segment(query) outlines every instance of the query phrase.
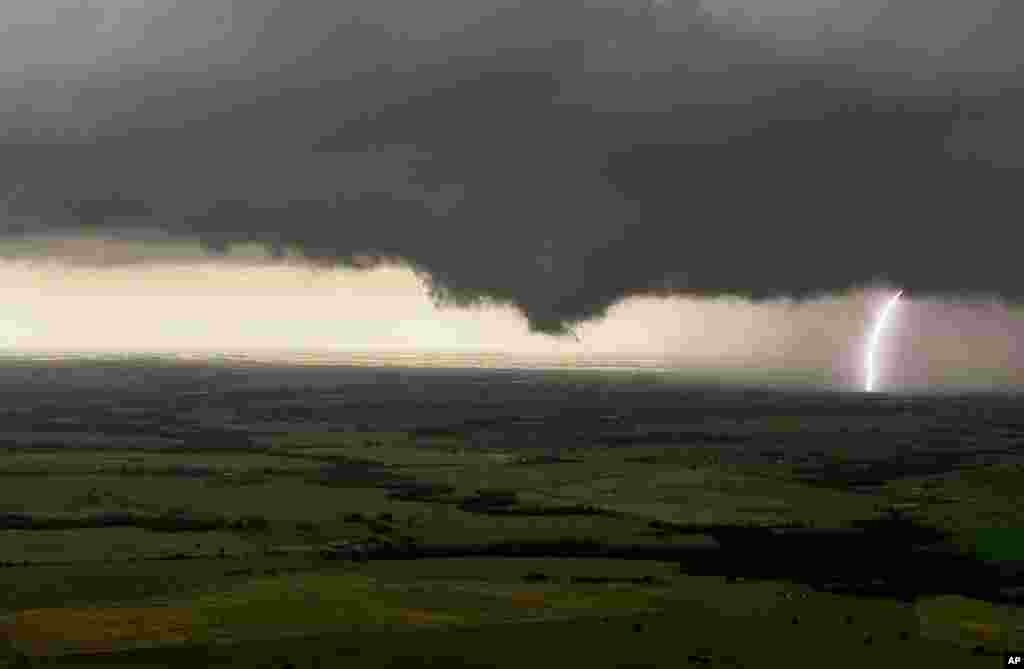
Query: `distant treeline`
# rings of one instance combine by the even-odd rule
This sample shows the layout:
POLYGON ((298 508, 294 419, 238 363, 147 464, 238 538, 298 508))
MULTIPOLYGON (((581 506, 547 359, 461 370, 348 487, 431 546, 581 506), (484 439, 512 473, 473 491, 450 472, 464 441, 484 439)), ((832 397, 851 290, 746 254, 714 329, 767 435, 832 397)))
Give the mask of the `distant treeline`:
POLYGON ((620 434, 610 434, 599 436, 593 440, 597 443, 608 445, 683 443, 693 443, 697 442, 714 443, 726 443, 747 442, 753 440, 757 435, 746 434, 731 432, 688 431, 654 431, 620 434))
POLYGON ((534 505, 492 505, 475 498, 468 498, 458 505, 459 509, 463 511, 493 515, 526 516, 591 516, 618 517, 622 515, 613 511, 589 505, 581 504, 552 506, 534 505))
POLYGON ((592 558, 644 560, 679 563, 681 573, 724 576, 734 581, 740 577, 775 580, 780 579, 807 584, 823 590, 869 596, 897 597, 910 601, 926 595, 956 594, 988 601, 1018 601, 1020 577, 1024 575, 1024 565, 995 565, 945 549, 910 545, 884 532, 868 529, 851 532, 821 530, 764 532, 733 527, 734 535, 713 544, 608 544, 598 540, 569 538, 552 541, 528 541, 481 544, 420 544, 413 542, 370 541, 333 546, 321 552, 323 558, 360 561, 482 557, 505 558, 592 558))
POLYGON ((89 514, 50 514, 0 513, 0 530, 50 530, 118 527, 136 527, 156 531, 174 532, 179 531, 201 531, 224 530, 263 532, 269 529, 270 523, 266 518, 256 515, 229 518, 215 515, 172 512, 150 514, 125 511, 111 511, 89 514))
POLYGON ((390 486, 389 498, 401 500, 453 504, 461 511, 491 515, 528 516, 594 516, 617 517, 621 515, 613 511, 585 504, 557 505, 522 504, 516 492, 512 490, 496 489, 480 489, 474 495, 460 496, 454 494, 455 490, 451 485, 414 482, 390 486))

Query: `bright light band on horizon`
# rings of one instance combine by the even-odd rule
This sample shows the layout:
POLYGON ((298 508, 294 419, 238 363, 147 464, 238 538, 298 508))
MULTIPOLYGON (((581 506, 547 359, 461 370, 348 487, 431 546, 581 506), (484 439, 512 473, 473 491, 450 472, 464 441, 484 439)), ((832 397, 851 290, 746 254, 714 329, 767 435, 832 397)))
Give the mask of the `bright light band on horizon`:
POLYGON ((864 390, 871 393, 876 389, 877 381, 877 372, 875 360, 881 334, 885 329, 893 309, 904 291, 900 290, 886 302, 878 316, 869 339, 865 364, 865 383, 864 390))

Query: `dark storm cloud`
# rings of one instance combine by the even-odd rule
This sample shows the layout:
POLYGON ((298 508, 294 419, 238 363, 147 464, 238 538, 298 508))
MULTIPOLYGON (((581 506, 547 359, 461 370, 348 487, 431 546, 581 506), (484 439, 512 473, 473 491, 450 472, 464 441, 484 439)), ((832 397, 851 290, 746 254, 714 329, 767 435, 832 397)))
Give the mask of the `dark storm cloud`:
POLYGON ((86 74, 74 66, 4 75, 18 85, 4 92, 0 179, 8 198, 9 233, 74 231, 130 224, 199 239, 214 253, 238 243, 262 243, 279 255, 291 247, 315 261, 366 266, 374 261, 407 263, 423 273, 439 301, 460 304, 488 300, 517 304, 536 330, 555 332, 602 313, 621 297, 656 292, 756 297, 807 296, 884 280, 920 294, 992 294, 1016 301, 1024 296, 1016 255, 1023 242, 1016 193, 1024 163, 1024 145, 1016 121, 1024 112, 1024 94, 1014 70, 1024 60, 1013 29, 1024 17, 1016 3, 989 1, 947 17, 928 12, 919 0, 862 3, 854 14, 835 0, 764 0, 758 22, 745 21, 740 0, 678 3, 445 0, 434 4, 394 0, 341 3, 243 1, 178 4, 157 0, 119 19, 143 36, 137 47, 91 61, 86 74), (188 33, 188 49, 173 48, 188 33))

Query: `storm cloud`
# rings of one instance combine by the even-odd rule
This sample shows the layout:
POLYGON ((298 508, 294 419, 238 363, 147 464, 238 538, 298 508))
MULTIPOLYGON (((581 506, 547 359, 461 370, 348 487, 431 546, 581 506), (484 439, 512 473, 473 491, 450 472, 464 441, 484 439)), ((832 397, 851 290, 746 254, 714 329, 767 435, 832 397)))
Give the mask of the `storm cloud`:
POLYGON ((415 269, 441 304, 505 303, 520 309, 535 332, 562 333, 627 297, 644 295, 737 296, 758 299, 821 296, 879 282, 902 286, 912 295, 1024 297, 1018 266, 1023 237, 1017 193, 1024 164, 1024 89, 1016 72, 1024 60, 1016 29, 1024 20, 1020 2, 984 0, 937 12, 923 0, 713 0, 673 2, 523 0, 364 0, 342 3, 258 0, 67 2, 9 2, 0 13, 6 32, 0 80, 0 195, 6 194, 0 234, 9 237, 150 234, 154 246, 166 239, 197 239, 214 255, 239 244, 264 244, 276 258, 295 252, 315 263, 364 267, 393 262, 415 269))

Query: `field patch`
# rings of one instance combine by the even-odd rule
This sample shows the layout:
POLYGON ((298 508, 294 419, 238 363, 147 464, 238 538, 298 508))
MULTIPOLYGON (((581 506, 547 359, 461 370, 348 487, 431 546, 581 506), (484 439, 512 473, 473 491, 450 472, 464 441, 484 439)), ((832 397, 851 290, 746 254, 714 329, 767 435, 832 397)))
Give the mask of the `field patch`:
POLYGON ((319 573, 255 579, 226 590, 202 595, 185 603, 202 622, 203 636, 210 639, 245 639, 287 636, 339 629, 437 625, 442 626, 463 624, 475 618, 471 609, 464 611, 448 610, 443 601, 432 603, 421 597, 411 599, 398 590, 378 587, 374 579, 356 574, 336 573, 319 573))
POLYGON ((285 434, 275 435, 269 439, 271 445, 276 448, 287 449, 301 449, 362 447, 377 447, 407 445, 412 441, 409 433, 398 431, 297 431, 285 434))
POLYGON ((991 649, 997 649, 1006 645, 1009 636, 1015 632, 1010 609, 989 603, 960 596, 947 595, 931 598, 918 602, 916 610, 920 624, 921 636, 932 640, 953 643, 967 647, 981 646, 991 649))
POLYGON ((244 485, 225 485, 219 480, 183 477, 54 476, 41 479, 30 477, 12 477, 3 481, 5 495, 18 502, 3 506, 0 511, 35 512, 78 510, 89 507, 106 510, 122 509, 157 513, 174 509, 200 513, 210 512, 229 517, 260 515, 272 520, 299 520, 324 521, 333 519, 348 511, 387 510, 386 491, 360 488, 332 488, 292 477, 274 477, 244 485), (95 500, 86 505, 85 499, 95 500))
POLYGON ((668 580, 678 573, 678 566, 674 563, 639 560, 623 560, 592 558, 489 558, 470 557, 462 558, 424 559, 412 561, 371 561, 364 570, 369 573, 392 582, 415 582, 445 580, 455 582, 520 583, 527 574, 539 573, 555 581, 567 581, 573 577, 589 577, 606 576, 626 578, 648 576, 668 580))
POLYGON ((504 541, 551 541, 567 538, 579 539, 592 538, 611 543, 628 543, 644 541, 649 530, 637 520, 591 515, 491 515, 464 511, 451 504, 394 501, 396 515, 416 518, 412 528, 403 528, 403 532, 429 542, 444 543, 484 543, 504 541))
POLYGON ((661 600, 658 594, 640 589, 609 586, 594 586, 577 589, 564 589, 556 586, 542 589, 518 590, 503 594, 514 609, 528 613, 545 613, 567 615, 594 615, 602 612, 607 613, 613 612, 617 614, 656 609, 661 600))
POLYGON ((442 446, 430 443, 423 443, 418 440, 415 444, 411 443, 396 445, 372 446, 360 445, 287 449, 288 453, 304 457, 339 456, 397 467, 459 466, 472 465, 485 465, 495 463, 502 463, 508 460, 509 456, 479 451, 467 451, 455 446, 442 446))
POLYGON ((400 621, 405 624, 414 626, 448 624, 458 624, 462 620, 457 616, 424 609, 412 608, 399 609, 398 616, 400 621))
POLYGON ((382 582, 358 573, 335 572, 331 573, 301 573, 268 578, 257 578, 227 589, 205 593, 175 605, 195 612, 195 637, 208 640, 233 640, 278 637, 343 630, 397 629, 428 626, 447 627, 529 619, 542 615, 590 615, 596 612, 622 612, 652 609, 656 604, 659 593, 649 590, 608 586, 587 586, 568 589, 555 586, 535 587, 467 581, 416 581, 404 583, 382 582))
POLYGON ((208 555, 216 554, 222 547, 229 554, 246 553, 256 550, 256 546, 235 534, 221 531, 160 533, 129 527, 61 530, 3 530, 0 534, 0 559, 9 562, 66 562, 108 560, 120 560, 139 557, 157 557, 182 553, 208 555))
POLYGON ((17 650, 32 655, 53 655, 69 653, 101 653, 139 644, 161 644, 183 642, 191 638, 196 622, 192 611, 182 608, 147 607, 141 608, 54 608, 25 610, 18 612, 6 626, 5 633, 17 650))
POLYGON ((1014 527, 1010 528, 1002 528, 980 529, 975 532, 974 549, 976 554, 980 559, 990 561, 1024 561, 1024 528, 1014 527))
POLYGON ((241 451, 235 453, 213 452, 149 452, 142 450, 112 449, 36 448, 9 451, 0 456, 0 474, 41 474, 110 473, 124 475, 161 474, 187 476, 213 476, 251 471, 301 472, 314 468, 315 464, 283 456, 241 451))

